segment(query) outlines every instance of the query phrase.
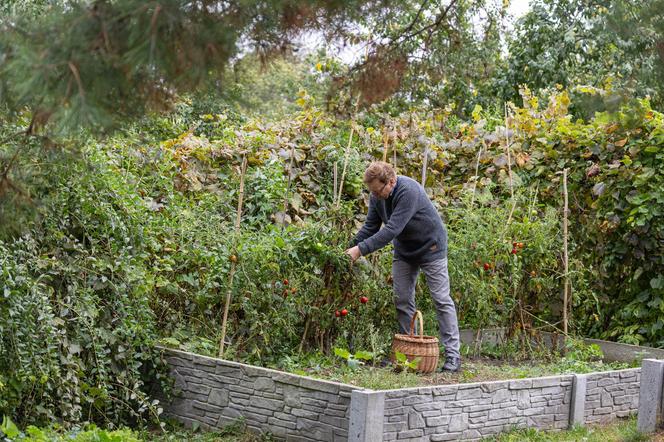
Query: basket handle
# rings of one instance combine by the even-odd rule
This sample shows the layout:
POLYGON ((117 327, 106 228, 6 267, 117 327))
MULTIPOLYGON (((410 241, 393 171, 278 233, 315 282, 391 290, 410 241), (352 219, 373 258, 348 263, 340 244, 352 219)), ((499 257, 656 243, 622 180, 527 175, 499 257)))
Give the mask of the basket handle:
POLYGON ((422 313, 418 310, 416 310, 412 317, 410 325, 410 336, 412 337, 414 336, 415 328, 414 330, 415 322, 416 318, 419 319, 420 331, 420 335, 419 335, 422 340, 424 340, 423 318, 422 313))

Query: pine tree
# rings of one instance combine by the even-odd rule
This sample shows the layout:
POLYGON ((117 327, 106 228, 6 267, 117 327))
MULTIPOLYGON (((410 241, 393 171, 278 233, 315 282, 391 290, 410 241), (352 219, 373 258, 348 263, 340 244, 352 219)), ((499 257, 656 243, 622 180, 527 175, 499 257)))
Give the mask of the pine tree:
POLYGON ((359 21, 364 15, 385 7, 388 1, 334 0, 271 0, 215 1, 163 0, 155 1, 133 0, 66 1, 45 0, 30 2, 15 0, 0 19, 0 102, 12 110, 28 107, 36 114, 46 115, 62 128, 109 124, 121 117, 130 117, 167 106, 177 93, 203 87, 224 87, 223 68, 243 53, 251 51, 266 55, 286 49, 300 31, 310 29, 339 34, 343 33, 347 24, 359 21), (31 7, 38 15, 26 13, 31 7))

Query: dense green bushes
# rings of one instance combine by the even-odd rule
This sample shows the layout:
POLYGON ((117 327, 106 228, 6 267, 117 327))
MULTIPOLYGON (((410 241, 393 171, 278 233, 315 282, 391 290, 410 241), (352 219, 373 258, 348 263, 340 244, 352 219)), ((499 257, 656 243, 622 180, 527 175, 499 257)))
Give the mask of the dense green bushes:
POLYGON ((159 380, 159 362, 154 346, 155 337, 154 317, 148 303, 152 287, 148 282, 148 271, 141 219, 147 209, 136 202, 116 170, 103 162, 100 151, 89 150, 86 154, 87 160, 68 161, 53 165, 50 192, 41 194, 40 219, 15 240, 0 242, 1 258, 0 284, 3 288, 3 297, 0 303, 0 382, 0 409, 16 417, 20 421, 50 422, 57 419, 72 422, 91 420, 106 424, 157 416, 159 411, 145 392, 146 381, 159 380))

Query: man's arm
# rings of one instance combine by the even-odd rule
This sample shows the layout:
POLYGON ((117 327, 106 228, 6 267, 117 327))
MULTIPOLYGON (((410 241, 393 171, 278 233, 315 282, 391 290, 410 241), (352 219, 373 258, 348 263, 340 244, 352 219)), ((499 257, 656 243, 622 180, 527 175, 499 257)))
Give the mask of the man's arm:
POLYGON ((355 246, 359 243, 372 236, 379 231, 382 221, 375 206, 375 202, 373 198, 374 197, 370 197, 369 206, 366 218, 364 223, 362 227, 350 244, 351 247, 355 246))
POLYGON ((408 197, 405 193, 395 196, 396 200, 394 201, 395 209, 386 225, 376 233, 360 242, 358 244, 360 251, 363 256, 373 252, 384 247, 392 241, 395 237, 401 233, 416 211, 416 205, 414 201, 409 201, 408 197))

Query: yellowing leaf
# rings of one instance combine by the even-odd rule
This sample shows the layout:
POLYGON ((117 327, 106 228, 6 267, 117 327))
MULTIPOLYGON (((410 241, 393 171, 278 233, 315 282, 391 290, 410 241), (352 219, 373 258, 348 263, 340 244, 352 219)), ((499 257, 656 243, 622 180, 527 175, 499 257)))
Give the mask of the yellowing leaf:
POLYGON ((483 109, 481 105, 477 104, 474 108, 472 112, 472 114, 473 120, 477 122, 478 121, 481 119, 481 112, 483 109))

